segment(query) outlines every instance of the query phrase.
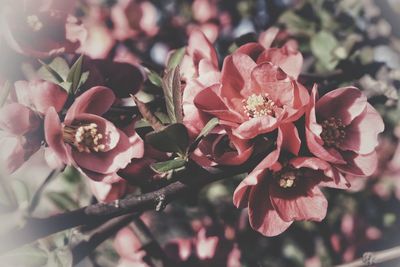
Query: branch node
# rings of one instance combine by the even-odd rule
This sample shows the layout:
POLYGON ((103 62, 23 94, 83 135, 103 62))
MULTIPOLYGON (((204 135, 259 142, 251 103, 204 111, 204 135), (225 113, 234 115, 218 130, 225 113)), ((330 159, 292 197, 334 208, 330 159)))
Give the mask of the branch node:
POLYGON ((159 212, 165 209, 166 205, 165 199, 166 201, 166 196, 163 194, 161 194, 156 197, 156 201, 157 203, 155 209, 158 213, 159 212))
POLYGON ((362 257, 362 261, 365 265, 369 266, 373 266, 371 265, 375 264, 375 258, 374 253, 370 252, 365 252, 367 253, 364 253, 362 257))

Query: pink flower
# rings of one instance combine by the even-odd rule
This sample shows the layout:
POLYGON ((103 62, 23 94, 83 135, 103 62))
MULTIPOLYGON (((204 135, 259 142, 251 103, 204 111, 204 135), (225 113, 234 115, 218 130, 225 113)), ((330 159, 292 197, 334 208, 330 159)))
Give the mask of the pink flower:
POLYGON ((352 87, 339 88, 326 94, 317 101, 317 88, 313 87, 312 96, 306 116, 306 133, 308 148, 314 155, 330 163, 336 168, 344 173, 356 176, 368 176, 374 173, 377 166, 377 159, 375 149, 378 144, 378 134, 384 130, 384 125, 382 119, 379 114, 367 101, 366 97, 359 89, 352 87))
POLYGON ((18 102, 42 115, 45 114, 49 107, 54 107, 57 113, 61 111, 67 99, 68 95, 66 91, 60 87, 55 84, 45 81, 36 80, 32 81, 17 81, 15 84, 15 91, 16 97, 18 102))
POLYGON ((98 86, 90 89, 77 98, 68 111, 62 124, 60 119, 54 108, 50 108, 47 112, 45 119, 45 135, 47 143, 64 164, 71 164, 75 166, 92 179, 98 181, 110 182, 114 181, 115 173, 124 168, 129 164, 132 158, 141 158, 143 155, 143 141, 131 128, 128 134, 119 129, 111 122, 101 117, 111 107, 115 100, 114 94, 109 88, 98 86))
POLYGON ((111 50, 115 43, 115 39, 111 30, 107 26, 105 22, 107 19, 102 9, 98 6, 94 4, 90 4, 88 10, 88 15, 84 17, 83 22, 84 27, 87 29, 87 37, 83 43, 81 47, 80 51, 94 59, 105 59, 111 50))
POLYGON ((297 133, 293 125, 283 125, 278 129, 277 148, 266 157, 239 185, 235 190, 233 199, 235 206, 240 207, 248 206, 250 224, 256 230, 266 236, 275 236, 280 234, 288 228, 294 221, 305 220, 321 221, 325 217, 327 209, 327 201, 320 190, 319 186, 343 187, 343 185, 333 179, 334 173, 329 164, 322 160, 312 157, 303 157, 293 156, 290 158, 280 156, 281 150, 285 150, 284 156, 289 151, 296 156, 300 148, 300 140, 297 133))
POLYGON ((309 101, 309 95, 306 89, 295 80, 300 70, 297 65, 301 67, 302 55, 290 45, 286 48, 267 49, 259 43, 249 43, 237 49, 238 50, 224 60, 219 84, 215 84, 202 90, 196 95, 194 102, 197 108, 205 113, 220 119, 220 123, 232 129, 232 133, 242 139, 250 139, 262 134, 275 130, 280 124, 294 121, 301 117, 309 101))
POLYGON ((216 0, 195 0, 192 5, 192 12, 195 19, 201 23, 204 23, 213 18, 215 18, 218 16, 218 12, 216 0))
POLYGON ((3 132, 0 141, 3 145, 4 149, 4 153, 2 153, 2 161, 7 172, 11 173, 18 169, 24 162, 40 148, 42 137, 42 131, 41 127, 42 121, 41 117, 49 107, 53 107, 60 111, 64 105, 67 98, 67 93, 62 89, 56 85, 48 82, 40 81, 16 81, 15 88, 9 102, 4 105, 0 110, 0 128, 3 132))
MULTIPOLYGON (((196 137, 207 123, 213 116, 204 112, 196 107, 194 100, 197 95, 208 87, 213 86, 220 83, 220 73, 218 69, 218 61, 216 52, 212 45, 201 31, 193 31, 189 39, 189 44, 187 48, 187 53, 184 57, 181 70, 186 83, 183 92, 183 105, 184 117, 183 121, 188 129, 192 138, 196 137)), ((247 140, 243 140, 233 135, 229 127, 217 127, 213 133, 200 143, 199 147, 194 153, 192 158, 203 166, 219 164, 230 165, 234 165, 241 164, 249 158, 253 150, 252 144, 247 140)))
POLYGON ((140 249, 142 249, 142 245, 140 241, 134 232, 130 228, 126 227, 119 231, 116 236, 114 240, 114 245, 115 249, 121 258, 118 264, 118 267, 149 267, 143 260, 144 255, 145 257, 145 252, 140 249))
POLYGON ((153 36, 157 33, 159 29, 157 25, 158 17, 158 12, 155 6, 149 1, 123 0, 119 0, 117 4, 112 8, 111 13, 111 18, 114 24, 114 33, 115 37, 119 40, 123 40, 131 38, 143 33, 149 36, 153 36))
POLYGON ((3 37, 8 45, 17 52, 28 56, 37 57, 47 57, 62 53, 69 53, 73 52, 79 47, 80 43, 86 36, 86 32, 82 26, 78 24, 77 19, 71 16, 69 12, 73 12, 74 1, 68 1, 68 4, 61 0, 55 1, 23 1, 19 0, 14 3, 4 6, 2 13, 1 29, 3 37))
POLYGON ((126 194, 128 187, 126 181, 121 178, 117 177, 114 178, 115 182, 111 183, 92 181, 94 180, 89 180, 89 186, 93 194, 99 202, 110 202, 120 198, 126 194))

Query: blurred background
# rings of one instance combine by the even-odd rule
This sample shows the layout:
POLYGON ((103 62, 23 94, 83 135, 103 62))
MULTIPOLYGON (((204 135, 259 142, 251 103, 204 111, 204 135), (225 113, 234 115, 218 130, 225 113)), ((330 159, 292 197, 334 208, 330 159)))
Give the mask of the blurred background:
MULTIPOLYGON (((386 128, 380 139, 379 152, 379 168, 372 177, 355 181, 351 191, 323 190, 329 201, 328 215, 322 223, 297 222, 280 236, 272 238, 263 237, 248 226, 247 211, 234 208, 232 201, 233 190, 243 177, 236 177, 209 185, 199 195, 177 201, 168 206, 162 213, 148 212, 141 216, 160 244, 172 255, 176 255, 178 240, 194 239, 197 248, 213 246, 211 250, 189 256, 183 261, 177 261, 175 266, 229 266, 244 266, 248 267, 265 266, 331 266, 358 258, 366 251, 381 250, 400 245, 400 100, 400 0, 197 0, 193 1, 175 0, 154 1, 79 0, 75 14, 88 30, 88 39, 80 52, 93 59, 119 58, 134 64, 141 64, 159 73, 162 69, 169 51, 185 46, 190 32, 196 29, 201 29, 214 44, 221 60, 239 45, 258 39, 257 34, 272 26, 279 26, 282 30, 277 41, 292 38, 297 40, 305 59, 302 82, 309 87, 315 82, 319 83, 322 93, 346 85, 354 85, 362 89, 384 118, 386 128)), ((75 209, 91 203, 91 194, 85 180, 74 168, 69 168, 47 186, 35 212, 36 216, 44 216, 75 209)), ((12 175, 11 184, 20 206, 27 205, 50 171, 43 159, 43 151, 39 151, 20 169, 12 175)), ((32 61, 10 50, 5 43, 0 43, 0 79, 18 80, 29 75, 29 67, 40 65, 37 61, 32 61)), ((104 243, 78 266, 116 266, 119 257, 111 239, 104 243)), ((54 247, 62 246, 65 238, 70 236, 72 231, 67 231, 43 240, 54 247)), ((19 266, 39 266, 46 263, 37 255, 19 266)), ((400 266, 400 260, 395 260, 378 266, 400 266)), ((7 203, 4 191, 0 196, 1 203, 7 203)), ((1 216, 0 221, 11 221, 10 217, 1 216)), ((144 86, 152 87, 147 81, 144 86)))

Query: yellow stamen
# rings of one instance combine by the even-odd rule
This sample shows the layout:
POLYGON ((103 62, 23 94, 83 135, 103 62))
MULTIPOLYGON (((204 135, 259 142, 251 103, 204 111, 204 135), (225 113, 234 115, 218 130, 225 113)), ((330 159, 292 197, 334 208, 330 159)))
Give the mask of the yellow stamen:
POLYGON ((88 153, 93 152, 103 152, 105 149, 105 145, 100 143, 103 138, 102 134, 98 132, 98 125, 94 123, 89 123, 91 124, 87 124, 75 126, 64 126, 63 131, 63 137, 65 142, 73 146, 80 152, 84 152, 88 153))
POLYGON ((253 118, 260 117, 268 115, 273 116, 275 115, 275 110, 276 106, 275 102, 271 100, 268 98, 268 94, 263 95, 257 94, 253 94, 250 96, 245 100, 243 100, 243 104, 245 112, 249 118, 253 118))
POLYGON ((321 137, 324 142, 324 145, 328 147, 337 147, 342 143, 346 136, 345 127, 345 125, 343 124, 341 119, 330 117, 329 119, 325 120, 321 123, 322 129, 321 137))
POLYGON ((33 31, 36 32, 41 30, 43 26, 43 24, 38 17, 39 16, 33 15, 28 15, 26 21, 30 28, 32 28, 33 31))

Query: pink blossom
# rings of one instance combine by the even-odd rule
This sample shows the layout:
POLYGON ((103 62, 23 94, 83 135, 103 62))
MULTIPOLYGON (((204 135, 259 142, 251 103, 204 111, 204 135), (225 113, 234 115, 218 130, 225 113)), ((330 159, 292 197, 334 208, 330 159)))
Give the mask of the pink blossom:
POLYGON ((114 24, 114 32, 115 38, 119 40, 123 40, 131 38, 136 36, 140 34, 145 34, 149 36, 153 36, 157 33, 159 29, 157 25, 158 17, 158 12, 155 6, 149 1, 123 0, 119 0, 117 4, 112 8, 111 14, 111 18, 114 24))
POLYGON ((239 185, 235 190, 233 199, 234 203, 237 207, 248 207, 250 224, 256 230, 266 236, 273 236, 278 235, 287 229, 294 221, 305 220, 320 221, 325 217, 327 209, 327 201, 320 190, 319 186, 343 187, 343 185, 334 181, 334 173, 329 164, 322 160, 312 157, 304 157, 280 158, 281 150, 289 151, 296 156, 300 147, 300 140, 294 137, 297 131, 292 125, 285 125, 278 128, 277 148, 266 157, 239 185))
POLYGON ((118 177, 114 177, 113 180, 117 180, 116 182, 110 183, 100 181, 100 182, 89 180, 89 186, 93 194, 99 202, 110 202, 120 198, 126 194, 128 187, 128 186, 125 180, 121 179, 118 180, 118 177))
POLYGON ((37 57, 47 57, 62 53, 69 53, 73 52, 80 46, 80 42, 86 38, 86 30, 81 26, 76 18, 70 15, 73 11, 75 1, 64 1, 60 0, 56 1, 32 1, 23 1, 19 0, 14 3, 4 6, 2 11, 1 32, 7 44, 17 52, 28 56, 37 57))
POLYGON ((106 181, 111 182, 115 176, 115 173, 124 168, 130 163, 132 158, 141 158, 143 155, 143 142, 139 136, 133 131, 126 133, 119 129, 111 122, 101 117, 111 107, 115 100, 114 94, 109 88, 98 86, 90 89, 77 98, 73 104, 69 109, 63 122, 61 122, 59 117, 54 108, 50 108, 47 112, 45 119, 45 135, 47 143, 64 164, 71 164, 77 167, 90 178, 96 181, 106 181))
POLYGON ((219 118, 221 124, 231 128, 233 134, 242 139, 250 139, 262 134, 273 131, 282 123, 287 123, 297 120, 304 112, 309 100, 308 92, 301 84, 296 81, 302 62, 302 56, 293 46, 288 44, 286 48, 275 48, 267 49, 259 43, 249 43, 237 49, 235 53, 225 58, 221 72, 220 83, 204 88, 196 95, 194 102, 197 108, 207 114, 219 118))
POLYGON ((117 234, 114 240, 114 246, 116 251, 121 258, 117 266, 120 267, 149 267, 143 260, 144 255, 145 257, 145 252, 140 249, 142 249, 142 245, 140 241, 134 232, 129 228, 127 227, 120 230, 117 234))
POLYGON ((374 173, 377 166, 377 159, 375 149, 378 144, 378 134, 384 130, 384 125, 382 119, 377 111, 368 103, 365 95, 358 89, 354 87, 347 87, 334 90, 326 94, 317 101, 317 90, 315 86, 312 92, 312 96, 306 116, 306 133, 308 148, 315 156, 329 162, 339 170, 345 173, 356 176, 368 176, 374 173))
POLYGON ((204 23, 213 18, 217 17, 218 13, 217 4, 216 0, 195 0, 192 5, 192 12, 195 19, 201 23, 204 23))
POLYGON ((0 128, 3 132, 0 141, 3 145, 4 149, 4 153, 2 153, 2 161, 7 172, 12 173, 17 169, 32 155, 41 147, 42 131, 41 127, 42 121, 42 116, 47 108, 52 107, 61 110, 67 98, 67 93, 62 89, 56 85, 45 81, 17 81, 8 102, 0 109, 0 128))
MULTIPOLYGON (((183 60, 182 67, 183 77, 186 83, 183 92, 183 100, 184 122, 189 131, 193 139, 197 136, 212 116, 201 110, 196 106, 194 100, 198 94, 210 86, 215 86, 220 83, 220 73, 218 69, 218 63, 216 51, 204 34, 199 31, 194 31, 190 36, 186 54, 183 60)), ((193 159, 203 166, 218 164, 231 165, 236 165, 245 162, 250 156, 253 150, 252 144, 247 140, 243 140, 233 135, 229 127, 217 127, 213 133, 201 142, 198 148, 193 155, 193 159)))

